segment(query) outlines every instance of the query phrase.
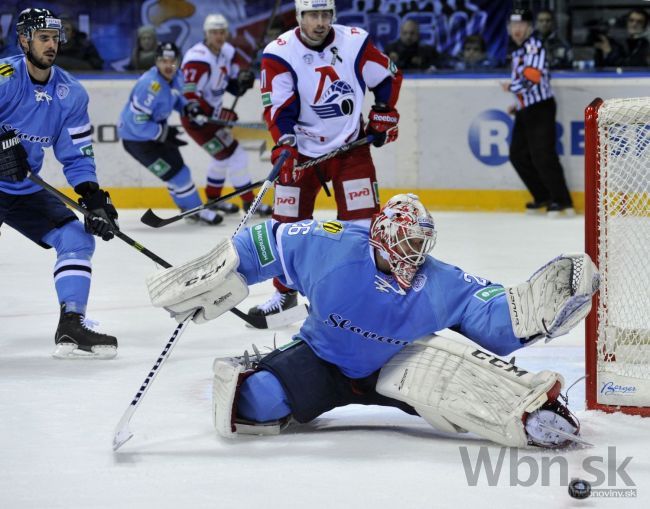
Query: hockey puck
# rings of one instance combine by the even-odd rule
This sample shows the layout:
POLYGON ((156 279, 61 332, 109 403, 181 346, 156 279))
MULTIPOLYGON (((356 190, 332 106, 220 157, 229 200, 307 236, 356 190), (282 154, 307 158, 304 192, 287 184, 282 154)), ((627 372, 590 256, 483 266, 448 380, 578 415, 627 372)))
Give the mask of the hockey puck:
POLYGON ((590 496, 591 492, 591 484, 587 481, 581 479, 573 478, 568 487, 568 491, 569 495, 573 498, 580 499, 584 499, 590 496))

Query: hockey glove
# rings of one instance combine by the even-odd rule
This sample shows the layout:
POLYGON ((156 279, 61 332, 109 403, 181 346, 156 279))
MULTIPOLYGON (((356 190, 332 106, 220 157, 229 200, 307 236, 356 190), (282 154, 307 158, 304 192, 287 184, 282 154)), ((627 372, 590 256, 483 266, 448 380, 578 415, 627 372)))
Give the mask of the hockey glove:
POLYGON ((102 238, 103 240, 108 241, 114 237, 113 230, 119 230, 119 226, 117 220, 118 214, 110 199, 109 193, 99 188, 97 184, 93 182, 86 182, 75 186, 75 191, 82 196, 79 199, 79 204, 91 212, 94 216, 85 217, 85 228, 87 232, 102 238))
POLYGON ((253 72, 249 70, 241 70, 238 74, 237 78, 239 95, 243 95, 247 90, 253 88, 255 80, 255 76, 253 72))
POLYGON ((0 181, 19 182, 25 179, 28 173, 31 169, 27 160, 27 153, 15 131, 9 131, 0 135, 0 181))
POLYGON ((235 111, 231 109, 227 108, 221 108, 218 117, 218 121, 226 123, 232 123, 237 122, 239 117, 235 111))
POLYGON ((368 133, 374 136, 373 146, 380 147, 385 144, 395 141, 398 136, 398 124, 400 116, 396 109, 380 105, 374 105, 369 113, 368 120, 368 133))
POLYGON ((167 130, 165 138, 163 142, 179 147, 187 145, 188 143, 178 137, 180 134, 180 129, 175 126, 169 126, 167 130))
POLYGON ((296 147, 296 137, 293 135, 284 135, 278 140, 278 144, 272 149, 271 158, 272 164, 275 165, 276 161, 285 150, 289 151, 290 155, 285 161, 279 172, 279 181, 281 185, 289 186, 296 183, 300 178, 302 172, 295 172, 295 166, 298 159, 298 151, 296 147))
POLYGON ((191 101, 184 106, 183 111, 184 116, 188 117, 190 123, 196 126, 200 127, 208 122, 209 118, 203 111, 199 103, 195 101, 191 101))

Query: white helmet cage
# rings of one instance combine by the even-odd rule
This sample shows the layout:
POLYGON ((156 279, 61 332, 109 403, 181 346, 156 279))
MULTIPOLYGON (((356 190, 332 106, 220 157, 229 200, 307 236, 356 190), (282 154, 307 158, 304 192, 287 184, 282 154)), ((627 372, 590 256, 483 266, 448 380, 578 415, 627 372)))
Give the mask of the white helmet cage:
POLYGON ((300 25, 302 18, 302 14, 307 11, 325 11, 332 10, 332 23, 336 22, 336 11, 335 0, 295 0, 296 17, 299 25, 300 25))
POLYGON ((203 31, 223 29, 228 30, 229 25, 227 20, 222 14, 216 13, 207 15, 204 21, 203 27, 203 31))
POLYGON ((406 289, 410 288, 413 280, 420 266, 424 263, 426 256, 435 246, 437 234, 432 216, 420 201, 418 196, 409 193, 397 195, 388 200, 379 213, 374 215, 370 229, 370 244, 382 251, 390 265, 392 273, 401 288, 406 289))

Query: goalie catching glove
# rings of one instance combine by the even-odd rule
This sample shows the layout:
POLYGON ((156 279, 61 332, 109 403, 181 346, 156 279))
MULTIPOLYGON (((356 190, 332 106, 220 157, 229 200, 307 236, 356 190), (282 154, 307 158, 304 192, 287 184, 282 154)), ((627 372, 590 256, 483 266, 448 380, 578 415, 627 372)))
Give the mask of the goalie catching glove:
POLYGON ((14 130, 0 134, 0 181, 19 182, 25 179, 28 173, 31 169, 28 163, 28 157, 26 151, 14 130))
POLYGON ((152 304, 157 307, 163 307, 180 323, 191 317, 195 323, 204 323, 217 317, 233 308, 247 297, 249 292, 245 279, 235 271, 239 264, 238 254, 231 240, 223 240, 213 250, 202 256, 176 267, 172 267, 151 275, 147 279, 147 285, 152 304))
POLYGON ((584 253, 560 255, 536 271, 528 281, 515 286, 505 287, 506 294, 514 335, 529 342, 545 337, 549 340, 567 333, 588 314, 591 308, 592 295, 598 290, 600 278, 597 269, 588 255, 584 253))

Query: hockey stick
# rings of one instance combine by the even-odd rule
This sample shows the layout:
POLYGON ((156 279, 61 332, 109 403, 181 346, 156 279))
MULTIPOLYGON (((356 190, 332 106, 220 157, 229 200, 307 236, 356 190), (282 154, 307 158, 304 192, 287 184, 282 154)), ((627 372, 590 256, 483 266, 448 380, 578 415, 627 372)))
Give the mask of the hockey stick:
MULTIPOLYGON (((122 416, 116 427, 113 439, 113 450, 116 451, 125 443, 135 435, 129 428, 130 421, 152 382, 157 375, 161 367, 169 357, 176 342, 186 328, 190 321, 198 311, 198 310, 179 323, 136 394, 122 416)), ((267 190, 272 186, 281 166, 290 154, 287 150, 280 155, 280 156, 270 175, 274 177, 265 181, 258 195, 252 204, 249 210, 230 237, 234 238, 244 226, 257 208, 267 190)), ((238 312, 237 315, 243 317, 244 313, 238 312)))
POLYGON ((300 171, 317 165, 325 161, 361 146, 374 142, 374 135, 368 135, 357 140, 344 145, 324 155, 314 159, 312 159, 300 165, 296 166, 295 170, 300 171))
POLYGON ((113 450, 116 451, 125 443, 134 436, 133 432, 129 429, 129 424, 132 417, 149 387, 157 375, 161 366, 170 355, 177 340, 184 331, 193 316, 194 315, 190 315, 182 322, 178 324, 161 353, 135 395, 133 399, 122 416, 116 427, 113 439, 113 450))
MULTIPOLYGON (((90 218, 97 217, 92 212, 86 209, 39 177, 39 176, 29 172, 27 178, 33 182, 41 186, 55 196, 64 203, 84 216, 90 218)), ((172 265, 125 234, 118 229, 113 229, 112 233, 127 244, 131 246, 164 268, 170 268, 172 265)), ((269 328, 269 323, 265 316, 248 315, 233 307, 230 311, 256 329, 265 329, 269 328)), ((298 320, 292 313, 280 316, 276 316, 271 322, 274 328, 289 324, 298 320)), ((259 200, 256 199, 240 224, 237 231, 248 220, 259 204, 259 200)), ((266 188, 262 187, 262 190, 258 196, 263 195, 272 184, 265 180, 266 188)), ((286 159, 288 155, 283 158, 283 153, 278 161, 286 159)), ((278 173, 281 166, 276 164, 278 173)), ((274 166, 274 173, 276 169, 274 166)))
MULTIPOLYGON (((146 210, 141 218, 141 222, 153 228, 159 228, 175 222, 185 217, 193 215, 200 211, 239 195, 261 186, 264 184, 265 180, 261 180, 238 189, 230 193, 214 199, 194 208, 186 210, 175 216, 165 219, 159 217, 150 209, 146 210)), ((266 180, 275 180, 278 176, 270 174, 266 180)))
POLYGON ((229 128, 235 128, 235 127, 251 129, 262 130, 266 131, 268 129, 266 124, 263 122, 235 122, 223 121, 215 119, 208 119, 207 123, 229 128))

